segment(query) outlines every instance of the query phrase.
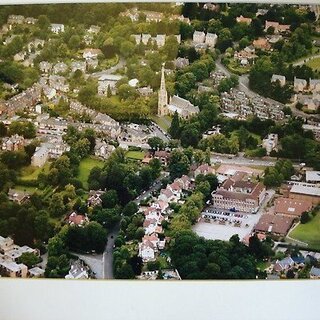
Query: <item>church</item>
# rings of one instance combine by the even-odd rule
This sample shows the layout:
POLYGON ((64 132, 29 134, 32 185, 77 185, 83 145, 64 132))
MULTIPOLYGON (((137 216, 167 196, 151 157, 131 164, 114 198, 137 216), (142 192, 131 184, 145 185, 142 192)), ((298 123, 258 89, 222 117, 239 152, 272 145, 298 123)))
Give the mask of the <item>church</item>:
POLYGON ((168 104, 168 96, 165 84, 165 80, 164 67, 162 67, 161 74, 161 80, 160 89, 158 95, 158 116, 173 115, 176 111, 181 118, 188 119, 200 112, 199 111, 199 108, 187 100, 175 95, 171 97, 168 104))

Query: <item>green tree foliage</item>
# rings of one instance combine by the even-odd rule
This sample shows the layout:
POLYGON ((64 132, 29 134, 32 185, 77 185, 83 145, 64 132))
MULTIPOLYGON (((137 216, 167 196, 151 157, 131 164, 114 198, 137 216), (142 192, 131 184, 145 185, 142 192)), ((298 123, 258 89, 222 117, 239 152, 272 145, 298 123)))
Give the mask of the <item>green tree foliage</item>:
POLYGON ((250 253, 248 248, 234 237, 228 242, 214 240, 207 240, 199 237, 191 231, 184 231, 177 234, 174 242, 171 246, 170 251, 173 265, 178 269, 180 274, 183 279, 254 279, 256 275, 256 263, 254 258, 250 253))
POLYGON ((9 134, 10 136, 16 134, 20 135, 27 139, 30 139, 35 137, 36 135, 36 130, 35 125, 31 122, 25 122, 17 121, 13 121, 9 126, 9 134))
POLYGON ((39 263, 41 259, 36 255, 34 253, 26 252, 19 257, 19 263, 25 264, 28 268, 32 268, 33 267, 38 263, 39 263))

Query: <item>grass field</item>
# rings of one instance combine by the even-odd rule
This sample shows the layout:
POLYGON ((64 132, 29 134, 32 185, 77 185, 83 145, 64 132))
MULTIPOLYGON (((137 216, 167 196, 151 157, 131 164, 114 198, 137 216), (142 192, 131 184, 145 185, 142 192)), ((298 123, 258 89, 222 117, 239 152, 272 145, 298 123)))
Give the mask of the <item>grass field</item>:
POLYGON ((30 194, 32 194, 36 192, 37 190, 40 194, 42 192, 36 187, 32 187, 20 185, 16 185, 14 188, 14 189, 27 192, 30 194))
POLYGON ((44 173, 48 173, 50 165, 49 161, 48 163, 47 161, 44 166, 39 168, 37 167, 31 166, 31 165, 22 169, 21 172, 21 179, 24 180, 35 180, 37 179, 39 174, 43 172, 44 173))
POLYGON ((125 156, 130 159, 138 160, 142 160, 144 158, 145 154, 144 152, 140 151, 130 151, 126 152, 125 156))
POLYGON ((317 214, 312 220, 305 224, 300 224, 288 235, 292 238, 307 243, 309 247, 317 249, 320 249, 320 212, 317 213, 317 214))
POLYGON ((171 118, 170 116, 158 117, 159 116, 154 116, 153 115, 152 120, 160 126, 163 130, 167 132, 171 124, 172 119, 171 118))
POLYGON ((320 71, 320 58, 315 58, 310 60, 305 64, 310 67, 314 70, 316 70, 320 71))
POLYGON ((88 187, 88 183, 87 182, 91 169, 95 167, 99 167, 102 168, 104 164, 104 162, 100 160, 89 157, 90 158, 86 158, 81 161, 79 167, 79 172, 77 178, 82 182, 85 189, 89 188, 88 187))

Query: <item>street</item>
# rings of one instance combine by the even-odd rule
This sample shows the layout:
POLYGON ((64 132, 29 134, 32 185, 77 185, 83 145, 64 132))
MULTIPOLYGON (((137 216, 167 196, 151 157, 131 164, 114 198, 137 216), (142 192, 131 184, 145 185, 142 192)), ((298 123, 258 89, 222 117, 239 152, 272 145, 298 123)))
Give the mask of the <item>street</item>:
POLYGON ((120 230, 120 224, 119 224, 115 226, 115 227, 108 235, 107 242, 104 253, 103 254, 103 279, 112 279, 114 278, 113 271, 113 250, 114 244, 120 230))

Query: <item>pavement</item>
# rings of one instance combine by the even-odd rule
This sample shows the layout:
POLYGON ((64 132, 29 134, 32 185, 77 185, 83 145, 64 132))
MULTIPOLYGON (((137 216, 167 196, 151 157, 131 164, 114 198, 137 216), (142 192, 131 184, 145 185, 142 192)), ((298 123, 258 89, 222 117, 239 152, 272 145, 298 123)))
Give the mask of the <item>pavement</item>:
POLYGON ((103 70, 99 72, 96 72, 92 74, 93 77, 98 78, 103 75, 108 75, 112 74, 119 69, 120 69, 125 66, 126 61, 122 58, 120 58, 118 63, 114 66, 108 69, 103 70))
MULTIPOLYGON (((217 215, 229 219, 232 221, 236 220, 241 221, 241 226, 236 226, 232 223, 227 222, 224 225, 214 221, 206 222, 201 218, 199 222, 193 226, 193 230, 200 236, 204 237, 205 239, 218 240, 228 241, 234 234, 238 234, 239 238, 241 240, 251 233, 253 229, 259 220, 262 214, 265 213, 265 209, 267 205, 274 195, 275 192, 272 190, 268 190, 265 198, 256 214, 246 213, 240 213, 243 217, 239 217, 233 216, 239 214, 239 212, 233 213, 229 216, 217 215)), ((206 214, 205 210, 202 214, 206 214)))
POLYGON ((84 254, 73 253, 71 254, 75 255, 85 262, 90 268, 95 275, 96 279, 103 279, 103 264, 102 255, 84 254))

